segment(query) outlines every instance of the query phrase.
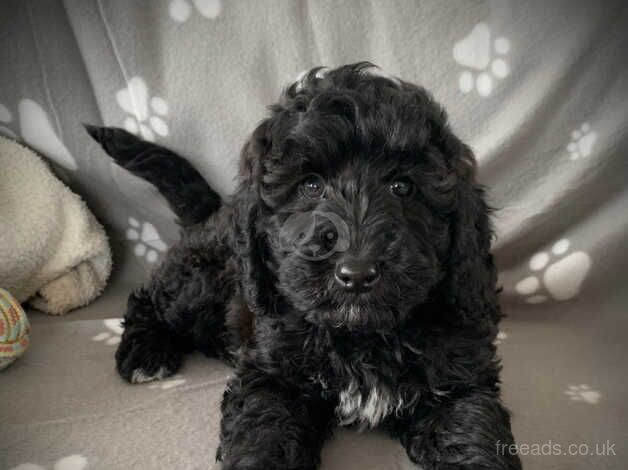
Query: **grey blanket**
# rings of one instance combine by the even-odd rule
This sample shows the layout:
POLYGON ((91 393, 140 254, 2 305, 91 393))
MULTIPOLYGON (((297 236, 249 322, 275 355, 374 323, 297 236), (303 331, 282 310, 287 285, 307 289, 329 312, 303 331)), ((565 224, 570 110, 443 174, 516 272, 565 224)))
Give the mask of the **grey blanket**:
MULTIPOLYGON (((282 89, 308 67, 371 60, 389 73, 424 85, 447 107, 456 132, 474 148, 495 214, 496 239, 494 249, 501 272, 502 298, 507 317, 500 335, 505 402, 513 412, 514 431, 526 469, 623 469, 628 465, 628 409, 626 402, 628 223, 628 65, 628 6, 623 1, 455 1, 137 0, 4 0, 0 5, 0 133, 17 138, 47 157, 60 177, 82 196, 107 228, 115 250, 115 279, 103 297, 91 306, 54 320, 32 311, 32 346, 25 356, 0 375, 0 468, 41 469, 211 468, 217 441, 220 396, 230 371, 219 363, 194 356, 178 376, 160 383, 126 386, 113 371, 113 356, 126 294, 146 277, 178 235, 172 213, 152 186, 115 167, 82 130, 80 122, 120 126, 185 154, 220 193, 230 194, 240 147, 282 89)), ((341 431, 324 450, 324 469, 410 469, 411 465, 398 444, 381 435, 341 431)))

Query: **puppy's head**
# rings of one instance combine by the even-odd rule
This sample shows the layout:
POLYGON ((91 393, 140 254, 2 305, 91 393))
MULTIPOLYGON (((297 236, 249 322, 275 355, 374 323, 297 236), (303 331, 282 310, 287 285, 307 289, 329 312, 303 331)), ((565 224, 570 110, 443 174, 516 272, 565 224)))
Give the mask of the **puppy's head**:
POLYGON ((497 318, 498 312, 494 297, 495 275, 489 251, 490 233, 486 207, 474 179, 474 160, 470 150, 449 131, 444 112, 425 90, 414 85, 370 73, 372 65, 363 63, 326 71, 316 68, 286 90, 280 102, 271 108, 273 114, 258 127, 243 151, 240 189, 236 197, 237 238, 244 275, 244 290, 249 302, 265 313, 280 313, 286 303, 311 322, 352 329, 391 329, 400 325, 411 315, 420 315, 422 305, 443 303, 443 312, 456 311, 459 321, 474 321, 481 317, 497 318))

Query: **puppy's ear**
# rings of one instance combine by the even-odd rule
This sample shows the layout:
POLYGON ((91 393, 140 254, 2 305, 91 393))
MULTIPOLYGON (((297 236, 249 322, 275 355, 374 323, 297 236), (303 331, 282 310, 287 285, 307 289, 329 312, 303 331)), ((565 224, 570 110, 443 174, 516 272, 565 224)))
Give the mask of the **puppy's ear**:
POLYGON ((271 149, 272 142, 270 133, 271 119, 269 118, 260 123, 244 146, 241 153, 239 165, 240 181, 242 186, 246 186, 249 189, 253 188, 259 193, 259 186, 261 182, 263 164, 271 149))
POLYGON ((239 261, 241 274, 240 280, 242 292, 250 309, 258 315, 268 311, 270 305, 269 301, 274 283, 274 276, 267 267, 266 262, 269 258, 267 245, 260 226, 264 209, 264 205, 260 195, 263 162, 270 150, 271 145, 269 129, 271 119, 267 119, 258 126, 243 148, 240 159, 240 183, 234 198, 234 233, 233 245, 239 261))
POLYGON ((460 142, 456 142, 455 156, 450 161, 452 169, 456 174, 457 180, 455 210, 452 217, 451 230, 451 244, 449 253, 448 270, 446 281, 447 299, 454 307, 464 322, 481 322, 488 319, 494 325, 502 315, 497 302, 496 281, 496 271, 490 251, 492 230, 489 218, 490 210, 484 200, 483 190, 475 180, 475 159, 470 148, 460 142))

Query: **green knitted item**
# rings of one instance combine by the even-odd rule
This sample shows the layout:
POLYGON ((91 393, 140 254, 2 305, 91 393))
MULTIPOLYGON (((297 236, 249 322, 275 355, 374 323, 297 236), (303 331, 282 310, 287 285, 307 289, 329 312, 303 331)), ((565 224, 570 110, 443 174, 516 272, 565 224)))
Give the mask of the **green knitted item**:
POLYGON ((0 288, 0 370, 5 368, 21 355, 24 353, 29 344, 29 336, 30 326, 25 312, 15 298, 5 290, 0 288))

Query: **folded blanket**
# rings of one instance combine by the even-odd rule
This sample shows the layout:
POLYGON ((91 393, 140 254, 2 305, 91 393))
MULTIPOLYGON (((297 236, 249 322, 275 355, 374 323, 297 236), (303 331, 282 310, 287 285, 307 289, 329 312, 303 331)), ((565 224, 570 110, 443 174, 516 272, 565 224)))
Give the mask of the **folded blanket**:
POLYGON ((42 159, 32 151, 11 140, 0 137, 0 287, 7 289, 21 302, 27 301, 36 308, 50 314, 62 314, 74 308, 85 305, 99 295, 105 285, 111 270, 111 254, 107 238, 103 229, 81 199, 56 178, 42 159))

